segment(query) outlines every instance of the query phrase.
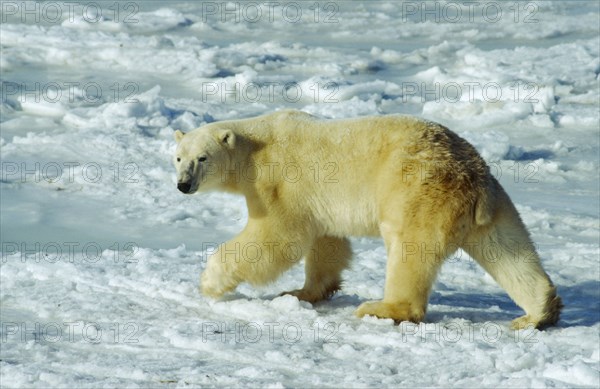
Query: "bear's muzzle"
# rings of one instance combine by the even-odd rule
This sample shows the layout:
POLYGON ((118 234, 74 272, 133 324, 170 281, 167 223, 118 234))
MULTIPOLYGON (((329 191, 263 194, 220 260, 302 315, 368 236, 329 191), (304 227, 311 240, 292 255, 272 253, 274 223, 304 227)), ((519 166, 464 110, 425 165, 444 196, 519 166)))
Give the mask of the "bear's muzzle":
POLYGON ((177 184, 177 189, 183 193, 187 194, 189 193, 191 189, 191 184, 189 183, 181 182, 177 184))

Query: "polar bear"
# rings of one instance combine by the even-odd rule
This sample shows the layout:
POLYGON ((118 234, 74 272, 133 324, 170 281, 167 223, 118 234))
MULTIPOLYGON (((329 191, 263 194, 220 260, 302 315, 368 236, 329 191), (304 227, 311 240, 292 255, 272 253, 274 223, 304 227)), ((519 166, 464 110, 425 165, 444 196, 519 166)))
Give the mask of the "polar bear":
POLYGON ((511 322, 515 330, 531 326, 542 328, 558 321, 562 304, 550 279, 543 269, 529 235, 512 202, 475 149, 458 135, 439 124, 408 116, 394 115, 337 120, 324 120, 300 111, 280 111, 259 117, 211 123, 187 133, 175 132, 177 144, 174 161, 177 172, 177 188, 186 195, 213 189, 244 195, 248 209, 248 222, 242 232, 233 239, 220 245, 209 258, 201 277, 201 289, 204 295, 218 297, 233 290, 243 281, 257 286, 271 282, 301 259, 305 260, 305 282, 302 289, 285 292, 312 303, 328 298, 341 287, 341 272, 350 264, 351 252, 348 236, 382 236, 387 250, 387 261, 383 300, 362 303, 355 312, 358 317, 368 315, 418 323, 424 319, 432 285, 444 259, 460 247, 479 263, 527 314, 511 322))

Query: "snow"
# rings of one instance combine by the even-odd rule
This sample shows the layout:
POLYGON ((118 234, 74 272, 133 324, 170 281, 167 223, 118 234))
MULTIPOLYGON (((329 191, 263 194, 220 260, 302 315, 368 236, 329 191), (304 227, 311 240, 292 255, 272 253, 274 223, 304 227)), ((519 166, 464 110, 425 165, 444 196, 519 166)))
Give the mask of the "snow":
POLYGON ((325 3, 145 2, 24 2, 0 3, 1 153, 0 384, 4 387, 437 387, 600 387, 599 149, 600 99, 600 6, 592 1, 512 2, 329 2, 325 3), (445 264, 435 286, 425 323, 418 325, 352 316, 355 308, 363 301, 382 297, 385 272, 385 250, 380 239, 353 238, 354 259, 342 291, 327 302, 312 305, 278 293, 302 286, 304 269, 298 265, 272 285, 257 289, 244 284, 220 302, 203 297, 198 291, 199 276, 211 249, 243 229, 247 215, 244 199, 218 192, 187 197, 176 191, 172 159, 174 129, 187 131, 212 121, 253 116, 288 107, 332 118, 391 113, 415 114, 447 125, 474 144, 515 202, 566 305, 560 323, 546 330, 509 331, 509 322, 522 313, 492 279, 463 252, 455 253, 445 264))

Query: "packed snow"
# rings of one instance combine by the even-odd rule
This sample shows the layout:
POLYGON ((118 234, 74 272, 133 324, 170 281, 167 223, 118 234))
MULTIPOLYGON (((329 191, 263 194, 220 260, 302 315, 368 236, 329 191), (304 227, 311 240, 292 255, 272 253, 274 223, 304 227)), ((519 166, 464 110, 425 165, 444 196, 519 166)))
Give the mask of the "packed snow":
POLYGON ((1 156, 0 386, 5 387, 462 387, 600 387, 599 139, 600 133, 600 7, 597 1, 434 2, 388 1, 276 2, 0 2, 1 156), (418 325, 352 315, 362 301, 382 298, 386 256, 381 239, 353 238, 354 259, 342 291, 328 301, 312 305, 278 293, 301 287, 304 275, 301 263, 267 288, 242 287, 219 302, 200 295, 198 281, 209 251, 242 230, 247 216, 244 199, 221 192, 186 196, 177 191, 172 161, 174 129, 188 131, 209 122, 253 116, 292 107, 329 119, 401 112, 444 123, 476 146, 514 201, 566 306, 559 324, 545 330, 509 330, 509 322, 522 313, 497 284, 463 252, 455 253, 444 265, 431 297, 426 322, 418 325))

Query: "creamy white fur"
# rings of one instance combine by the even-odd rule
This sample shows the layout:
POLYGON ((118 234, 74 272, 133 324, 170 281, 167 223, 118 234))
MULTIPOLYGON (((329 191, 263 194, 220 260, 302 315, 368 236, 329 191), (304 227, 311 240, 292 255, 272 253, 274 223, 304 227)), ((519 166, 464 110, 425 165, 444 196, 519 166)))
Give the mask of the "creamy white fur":
POLYGON ((213 123, 185 134, 177 131, 175 137, 178 143, 175 159, 180 189, 188 193, 206 190, 222 190, 245 195, 249 213, 248 225, 237 237, 221 245, 210 258, 201 279, 202 292, 214 298, 232 290, 242 281, 257 285, 271 282, 301 258, 305 259, 306 279, 303 289, 289 292, 301 299, 313 302, 326 298, 340 288, 340 273, 349 263, 351 252, 347 237, 352 235, 383 236, 388 254, 384 300, 364 303, 357 310, 357 316, 369 315, 418 322, 424 318, 431 287, 444 258, 461 246, 488 271, 527 314, 512 323, 515 328, 550 326, 557 321, 562 304, 511 201, 474 148, 454 133, 438 124, 407 116, 384 116, 328 121, 297 111, 283 111, 254 118, 213 123))

